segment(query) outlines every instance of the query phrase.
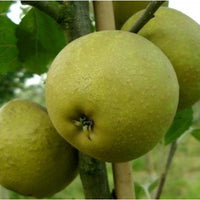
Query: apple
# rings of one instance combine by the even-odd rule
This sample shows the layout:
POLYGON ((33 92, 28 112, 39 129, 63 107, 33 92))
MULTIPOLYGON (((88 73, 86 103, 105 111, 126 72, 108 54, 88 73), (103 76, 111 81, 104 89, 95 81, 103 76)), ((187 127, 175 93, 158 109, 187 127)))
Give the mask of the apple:
POLYGON ((39 198, 50 196, 67 186, 77 175, 78 161, 78 156, 77 151, 70 145, 57 133, 50 120, 46 110, 41 106, 28 100, 16 99, 18 100, 13 100, 5 104, 0 110, 0 168, 0 184, 7 188, 27 196, 31 196, 39 198))
POLYGON ((82 152, 100 160, 112 162, 122 162, 131 160, 145 154, 153 148, 167 131, 175 115, 178 103, 179 89, 177 78, 173 68, 170 62, 160 49, 146 39, 136 34, 124 31, 109 30, 92 33, 75 40, 65 47, 57 56, 54 60, 47 75, 47 79, 45 89, 45 96, 48 113, 57 131, 72 145, 82 152))
MULTIPOLYGON (((191 106, 200 99, 200 28, 199 24, 189 17, 181 12, 171 8, 160 7, 155 14, 155 17, 148 22, 139 32, 139 35, 143 36, 156 45, 164 52, 171 62, 174 68, 178 78, 180 89, 179 105, 179 109, 183 109, 191 106)), ((134 15, 123 25, 122 30, 129 30, 129 29, 142 13, 144 11, 140 11, 134 15)))

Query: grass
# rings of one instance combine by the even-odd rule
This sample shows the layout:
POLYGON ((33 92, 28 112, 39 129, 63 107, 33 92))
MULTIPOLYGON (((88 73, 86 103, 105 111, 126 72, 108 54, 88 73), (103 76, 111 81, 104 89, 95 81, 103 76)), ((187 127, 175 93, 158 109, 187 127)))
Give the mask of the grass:
MULTIPOLYGON (((195 139, 191 136, 187 136, 179 145, 169 172, 163 192, 161 198, 168 199, 168 198, 173 199, 177 198, 182 199, 190 198, 191 199, 196 198, 200 199, 200 159, 199 155, 200 149, 200 143, 195 139)), ((170 146, 164 147, 160 144, 155 147, 148 156, 149 160, 146 156, 141 157, 132 162, 134 181, 140 184, 145 184, 150 182, 154 178, 159 176, 164 166, 165 160, 170 146)), ((80 199, 84 198, 83 192, 79 175, 68 187, 51 197, 53 199, 80 199)), ((111 188, 113 188, 112 172, 110 164, 107 164, 109 183, 111 188)), ((28 198, 18 194, 14 192, 8 191, 8 198, 28 198)), ((139 198, 147 198, 144 192, 140 192, 139 198)), ((153 198, 154 189, 152 196, 153 198)), ((5 196, 5 190, 4 193, 5 196)))

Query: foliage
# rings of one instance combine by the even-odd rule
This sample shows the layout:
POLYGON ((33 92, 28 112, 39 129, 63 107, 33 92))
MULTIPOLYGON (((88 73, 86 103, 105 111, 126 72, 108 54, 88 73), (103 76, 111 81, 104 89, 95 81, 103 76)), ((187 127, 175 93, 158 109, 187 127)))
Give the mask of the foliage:
POLYGON ((1 15, 7 13, 11 4, 14 2, 12 1, 0 1, 0 13, 1 15))
POLYGON ((40 74, 46 72, 49 65, 53 59, 57 54, 65 45, 64 31, 61 28, 52 18, 40 11, 33 7, 25 16, 17 28, 16 34, 18 39, 18 43, 17 43, 19 51, 19 56, 22 63, 25 68, 34 73, 40 74), (26 43, 25 41, 26 38, 26 43))
POLYGON ((29 78, 32 77, 32 74, 24 70, 14 70, 16 71, 5 73, 7 74, 0 74, 0 98, 0 105, 10 100, 15 97, 16 93, 16 89, 23 89, 24 87, 24 83, 28 77, 29 78))
POLYGON ((194 129, 191 133, 194 137, 195 138, 199 141, 200 141, 200 129, 194 129))
POLYGON ((166 145, 171 143, 173 142, 182 135, 185 131, 189 129, 189 128, 192 124, 193 118, 193 111, 191 107, 186 109, 178 111, 177 111, 176 115, 174 119, 173 123, 165 136, 165 143, 166 145))
POLYGON ((153 180, 152 181, 145 184, 140 184, 136 182, 134 184, 135 188, 136 198, 138 199, 145 196, 148 198, 151 198, 151 193, 157 186, 158 182, 158 178, 157 178, 153 180))
POLYGON ((8 72, 13 71, 21 66, 21 64, 18 58, 18 50, 16 45, 17 39, 15 35, 15 31, 17 26, 9 19, 4 15, 0 15, 0 25, 1 23, 0 30, 0 70, 0 74, 8 72))

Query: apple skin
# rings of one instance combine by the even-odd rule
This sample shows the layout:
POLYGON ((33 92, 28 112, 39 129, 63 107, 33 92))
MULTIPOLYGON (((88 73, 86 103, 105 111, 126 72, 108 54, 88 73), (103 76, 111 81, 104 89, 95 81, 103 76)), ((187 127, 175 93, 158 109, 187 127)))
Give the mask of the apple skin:
MULTIPOLYGON (((155 17, 148 22, 139 32, 138 34, 146 38, 152 42, 160 48, 170 60, 174 68, 178 78, 180 89, 179 105, 178 108, 183 109, 191 106, 195 103, 200 99, 200 28, 199 24, 189 17, 181 12, 171 8, 160 7, 155 14, 155 17)), ((140 11, 134 15, 123 25, 122 30, 129 30, 129 29, 142 13, 144 11, 140 11)))
MULTIPOLYGON (((141 10, 147 7, 147 5, 151 2, 149 1, 113 1, 113 7, 115 18, 116 28, 119 29, 121 28, 124 23, 125 23, 128 18, 132 16, 132 15, 140 10, 141 10)), ((164 6, 168 6, 168 2, 166 2, 162 5, 164 6)))
POLYGON ((0 110, 0 168, 0 184, 9 189, 24 195, 40 198, 50 196, 67 186, 76 177, 78 169, 78 155, 77 150, 70 145, 57 133, 48 116, 46 109, 39 105, 28 100, 16 99, 5 104, 0 110))
POLYGON ((46 103, 49 115, 57 131, 70 143, 82 152, 100 160, 111 162, 122 162, 131 160, 145 154, 153 148, 167 131, 174 117, 177 108, 179 92, 179 88, 176 75, 171 64, 166 56, 155 45, 139 35, 123 31, 110 30, 92 33, 75 40, 65 47, 57 56, 54 60, 48 72, 45 90, 45 95, 46 103), (91 130, 78 127, 76 124, 83 115, 93 122, 93 126, 91 130))

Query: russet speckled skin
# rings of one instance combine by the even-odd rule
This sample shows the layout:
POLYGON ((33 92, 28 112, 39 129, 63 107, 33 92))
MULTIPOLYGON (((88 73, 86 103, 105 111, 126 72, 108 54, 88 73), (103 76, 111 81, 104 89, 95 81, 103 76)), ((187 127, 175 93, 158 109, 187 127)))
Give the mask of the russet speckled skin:
POLYGON ((0 176, 0 184, 7 188, 15 191, 24 195, 40 198, 49 196, 59 191, 69 184, 76 176, 78 163, 77 151, 63 139, 60 136, 56 131, 51 122, 45 109, 41 106, 28 100, 21 100, 17 99, 9 102, 0 109, 0 176))
POLYGON ((101 160, 113 162, 122 162, 136 158, 144 154, 153 148, 168 129, 172 121, 176 111, 178 102, 179 88, 176 76, 172 66, 168 59, 155 45, 144 38, 135 34, 124 31, 101 31, 84 36, 72 42, 63 49, 57 56, 53 62, 48 73, 45 92, 46 102, 49 115, 55 127, 62 136, 71 144, 81 151, 91 156, 101 160), (93 130, 89 131, 85 131, 74 125, 74 120, 78 120, 83 114, 94 122, 93 130))
MULTIPOLYGON (((192 105, 200 99, 200 26, 193 20, 189 17, 182 13, 176 10, 170 8, 166 8, 162 7, 155 13, 155 17, 148 22, 139 32, 139 35, 143 36, 152 42, 160 48, 164 52, 171 62, 176 72, 178 78, 180 89, 179 105, 179 109, 183 109, 192 105)), ((141 15, 143 11, 140 11, 134 15, 123 25, 122 30, 128 30, 137 19, 141 15)))

